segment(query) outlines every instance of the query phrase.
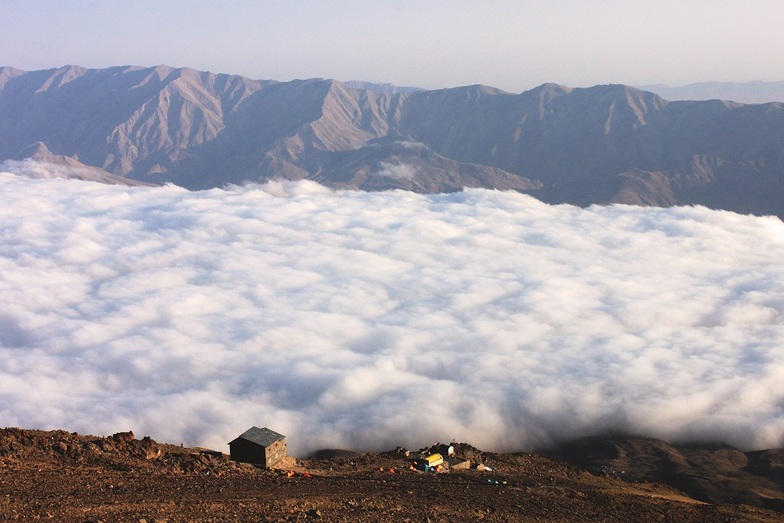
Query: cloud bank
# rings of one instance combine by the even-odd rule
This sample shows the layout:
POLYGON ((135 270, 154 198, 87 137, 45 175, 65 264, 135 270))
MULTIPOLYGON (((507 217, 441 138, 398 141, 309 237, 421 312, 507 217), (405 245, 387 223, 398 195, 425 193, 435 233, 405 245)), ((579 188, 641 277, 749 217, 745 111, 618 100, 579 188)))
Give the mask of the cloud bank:
POLYGON ((227 450, 226 443, 254 424, 284 433, 295 456, 324 446, 384 450, 399 444, 414 447, 455 438, 489 450, 524 450, 606 430, 623 430, 672 440, 721 440, 745 448, 781 447, 784 433, 784 225, 780 220, 697 208, 590 207, 548 206, 522 194, 477 190, 446 194, 333 192, 306 181, 190 193, 176 187, 132 188, 58 179, 32 179, 5 173, 0 175, 0 418, 5 426, 59 428, 101 435, 129 429, 159 440, 227 450))

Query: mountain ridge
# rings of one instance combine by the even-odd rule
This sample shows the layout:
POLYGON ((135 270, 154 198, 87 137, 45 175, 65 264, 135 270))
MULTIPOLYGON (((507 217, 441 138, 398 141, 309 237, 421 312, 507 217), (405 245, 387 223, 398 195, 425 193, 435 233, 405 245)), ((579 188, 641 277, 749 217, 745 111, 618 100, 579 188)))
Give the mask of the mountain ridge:
POLYGON ((0 68, 0 161, 11 158, 30 144, 42 141, 52 152, 107 171, 115 176, 153 183, 174 183, 189 189, 202 189, 275 178, 312 179, 331 187, 373 190, 400 188, 421 192, 442 192, 477 187, 522 190, 549 203, 594 204, 623 203, 638 205, 701 205, 738 212, 784 216, 784 108, 780 103, 749 105, 726 101, 669 101, 656 94, 618 83, 577 89, 550 83, 515 95, 483 84, 434 90, 410 90, 325 79, 310 79, 282 82, 162 66, 151 67, 123 66, 91 70, 75 66, 29 72, 7 67, 0 68), (399 179, 366 176, 402 162, 394 147, 366 147, 385 137, 421 144, 434 154, 416 156, 416 173, 428 179, 402 185, 399 179))

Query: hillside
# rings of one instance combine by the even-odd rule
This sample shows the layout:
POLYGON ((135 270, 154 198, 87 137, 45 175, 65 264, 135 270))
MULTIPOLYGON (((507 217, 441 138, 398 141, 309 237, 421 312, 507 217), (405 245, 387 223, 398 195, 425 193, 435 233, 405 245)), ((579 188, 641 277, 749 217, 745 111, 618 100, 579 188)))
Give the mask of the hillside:
POLYGON ((138 186, 151 185, 143 182, 114 175, 100 168, 83 164, 74 158, 68 156, 52 154, 43 142, 36 142, 30 146, 24 149, 15 157, 0 164, 0 169, 8 169, 23 175, 34 178, 65 178, 96 182, 115 185, 138 186))
POLYGON ((464 187, 484 187, 525 191, 546 202, 582 205, 614 203, 661 206, 700 205, 743 213, 784 215, 784 104, 747 105, 725 101, 668 101, 652 93, 617 84, 575 89, 550 83, 517 95, 482 85, 428 91, 317 79, 276 82, 166 67, 87 69, 70 66, 52 70, 26 72, 6 67, 0 69, 0 161, 18 156, 23 150, 40 141, 55 156, 69 157, 119 177, 154 183, 172 182, 193 190, 274 178, 313 179, 327 186, 372 190, 405 189, 424 193, 457 191, 464 187))
POLYGON ((284 470, 263 470, 247 464, 233 462, 219 452, 158 443, 148 438, 137 439, 131 431, 107 437, 86 436, 62 431, 42 431, 5 428, 0 431, 0 520, 23 520, 46 519, 63 522, 134 521, 478 521, 724 522, 771 522, 780 520, 780 513, 743 505, 712 505, 699 502, 664 484, 625 482, 618 478, 590 473, 566 463, 531 454, 496 454, 479 451, 465 444, 456 444, 456 451, 482 467, 433 473, 410 470, 403 449, 377 454, 333 452, 320 459, 300 459, 284 470))

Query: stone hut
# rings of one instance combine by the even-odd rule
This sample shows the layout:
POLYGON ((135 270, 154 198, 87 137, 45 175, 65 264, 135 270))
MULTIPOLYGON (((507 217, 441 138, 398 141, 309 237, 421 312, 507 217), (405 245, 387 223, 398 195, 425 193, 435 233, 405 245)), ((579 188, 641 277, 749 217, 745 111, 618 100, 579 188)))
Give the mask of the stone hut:
POLYGON ((287 457, 287 452, 285 436, 267 428, 259 428, 254 426, 229 443, 231 460, 248 463, 262 466, 266 468, 274 468, 287 457))

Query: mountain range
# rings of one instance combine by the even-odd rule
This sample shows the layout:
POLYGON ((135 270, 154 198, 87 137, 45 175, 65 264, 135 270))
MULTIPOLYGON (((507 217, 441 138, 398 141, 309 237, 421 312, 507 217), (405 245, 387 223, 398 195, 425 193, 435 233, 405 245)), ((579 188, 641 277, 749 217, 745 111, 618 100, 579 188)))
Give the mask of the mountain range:
POLYGON ((72 161, 122 179, 150 183, 173 183, 192 190, 278 178, 314 180, 330 187, 369 190, 403 189, 424 193, 456 191, 468 186, 523 191, 546 202, 585 205, 616 203, 663 206, 700 205, 743 213, 784 215, 784 103, 744 104, 728 101, 669 101, 648 91, 622 85, 603 85, 579 89, 549 83, 517 95, 481 84, 433 91, 316 78, 283 82, 163 66, 149 68, 129 66, 94 69, 70 66, 29 72, 7 67, 0 68, 0 160, 19 160, 32 156, 72 161))

